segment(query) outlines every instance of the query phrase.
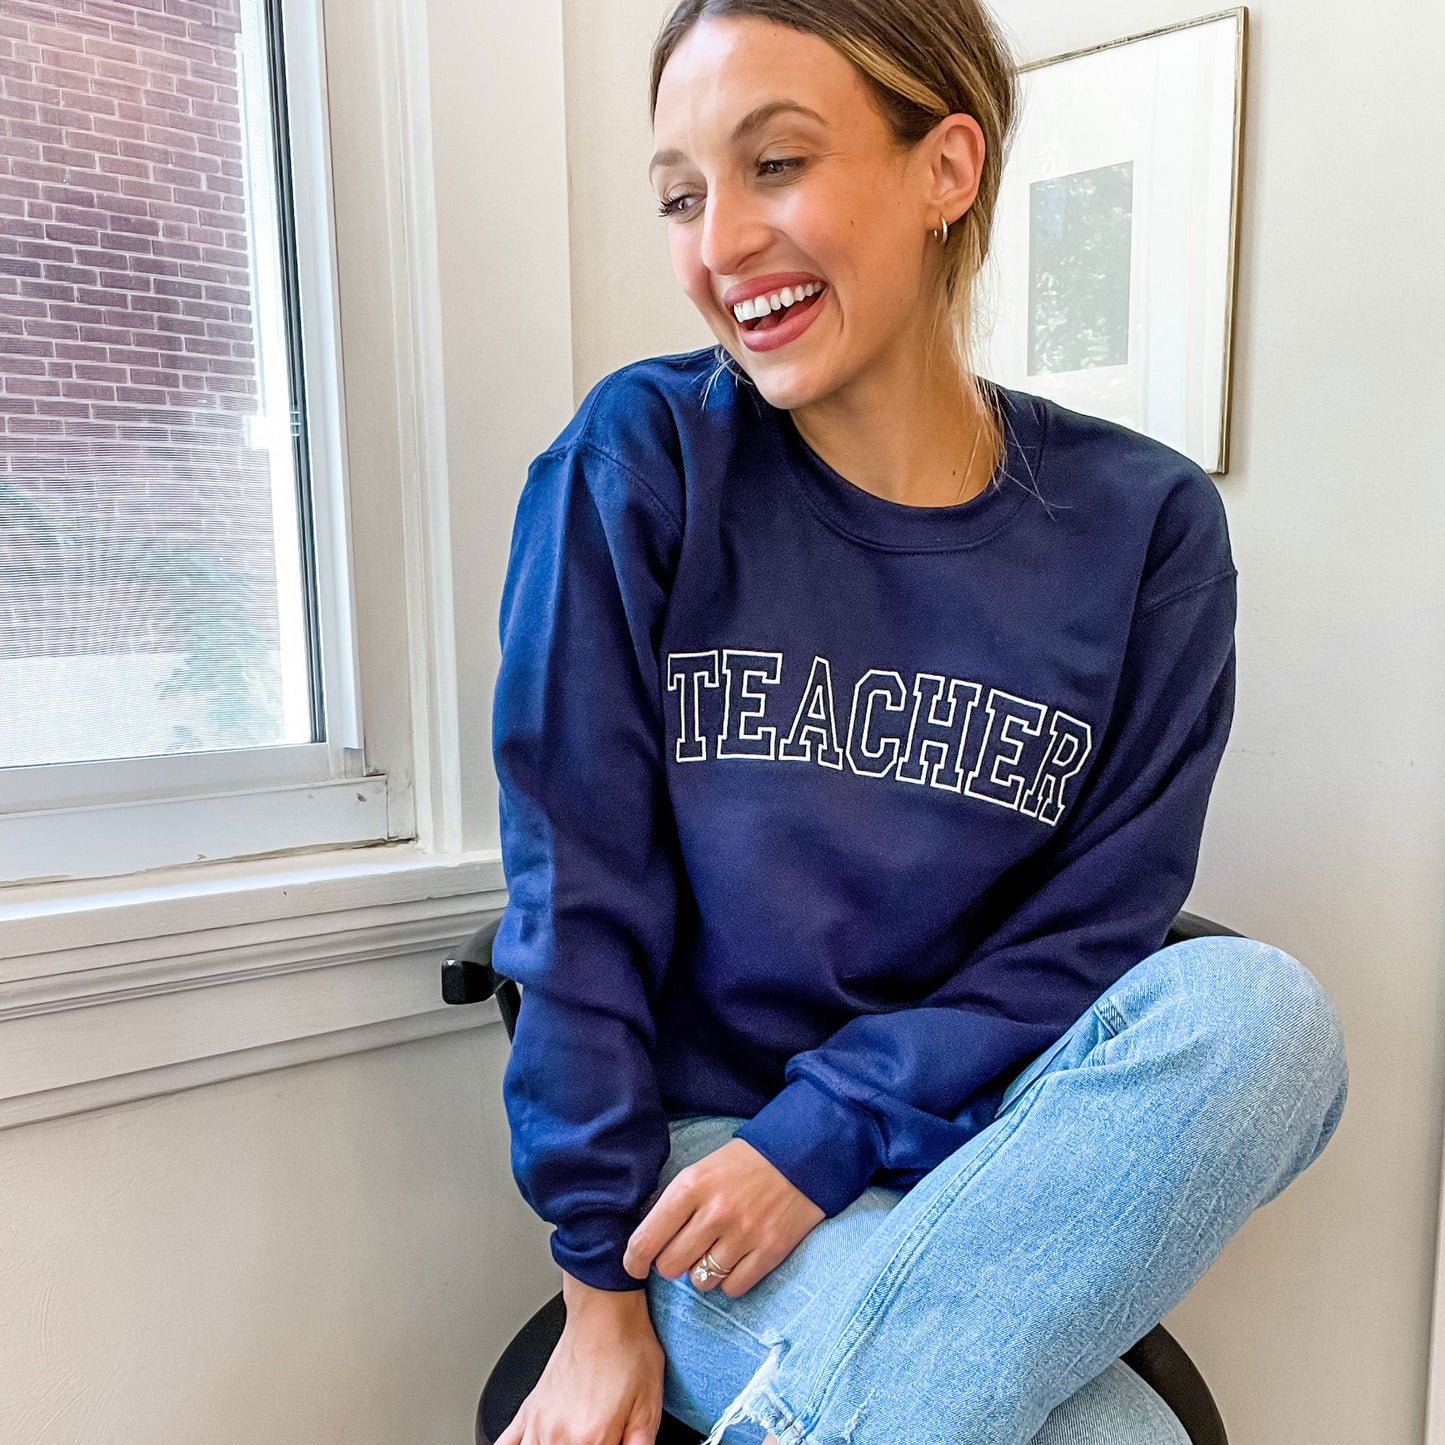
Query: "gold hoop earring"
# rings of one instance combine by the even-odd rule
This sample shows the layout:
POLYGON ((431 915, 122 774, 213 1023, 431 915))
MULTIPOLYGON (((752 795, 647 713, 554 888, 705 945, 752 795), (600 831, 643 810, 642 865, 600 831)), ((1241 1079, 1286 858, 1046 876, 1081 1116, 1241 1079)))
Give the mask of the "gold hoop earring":
POLYGON ((940 240, 940 244, 946 246, 948 234, 948 223, 945 217, 940 212, 940 218, 942 229, 941 236, 938 228, 933 228, 929 233, 940 240))

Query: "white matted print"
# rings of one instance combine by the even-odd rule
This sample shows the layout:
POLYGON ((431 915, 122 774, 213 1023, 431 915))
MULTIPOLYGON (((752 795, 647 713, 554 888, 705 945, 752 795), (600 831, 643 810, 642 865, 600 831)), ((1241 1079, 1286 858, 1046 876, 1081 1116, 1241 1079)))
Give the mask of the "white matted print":
POLYGON ((1227 471, 1230 367, 1247 9, 1241 8, 1020 67, 1020 122, 1004 171, 989 260, 979 281, 979 371, 996 381, 1126 425, 1170 444, 1214 475, 1227 471))

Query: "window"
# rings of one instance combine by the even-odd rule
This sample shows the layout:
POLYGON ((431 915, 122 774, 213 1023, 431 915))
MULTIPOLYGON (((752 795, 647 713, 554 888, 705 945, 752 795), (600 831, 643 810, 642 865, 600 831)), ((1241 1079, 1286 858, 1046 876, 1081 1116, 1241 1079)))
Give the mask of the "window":
MULTIPOLYGON (((233 108, 185 154, 208 157, 224 139, 240 146, 238 186, 217 209, 243 218, 254 355, 215 353, 254 381, 241 414, 264 416, 273 385, 284 385, 283 425, 232 422, 229 466, 248 440, 272 550, 253 543, 255 581, 204 612, 225 624, 237 599, 269 609, 282 725, 271 741, 226 731, 163 732, 163 751, 125 751, 124 692, 102 709, 76 684, 42 690, 40 719, 10 733, 42 751, 0 763, 0 1128, 494 1022, 495 1010, 447 1008, 436 975, 442 953, 505 902, 488 726, 508 539, 527 465, 575 409, 561 15, 407 0, 243 0, 251 9, 28 0, 0 12, 0 481, 39 494, 41 437, 76 476, 86 472, 54 439, 98 434, 46 426, 45 389, 9 386, 13 377, 75 382, 76 356, 43 349, 80 321, 57 310, 61 301, 184 317, 153 265, 105 266, 136 289, 114 301, 76 251, 143 256, 135 220, 177 221, 145 167, 178 155, 180 81, 206 66, 235 77, 233 108), (86 86, 134 84, 142 51, 176 87, 160 121, 121 110, 84 128, 86 86), (86 229, 74 210, 131 217, 129 249, 60 233, 86 229), (106 743, 67 751, 57 738, 87 706, 106 743), (286 700, 288 676, 319 690, 319 729, 286 700), (272 245, 271 281, 255 277, 252 256, 272 245), (272 524, 293 505, 295 535, 272 524)), ((12 492, 0 512, 5 592, 0 623, 0 727, 19 710, 5 667, 19 656, 19 613, 42 605, 28 589, 57 585, 12 492)), ((25 658, 53 668, 84 655, 161 650, 145 587, 57 644, 54 624, 30 624, 25 658)), ((113 398, 68 397, 131 419, 128 377, 113 398)), ((168 509, 151 508, 152 528, 113 533, 132 543, 163 535, 168 509)), ((185 372, 205 349, 170 343, 170 370, 185 372)), ((92 540, 98 574, 78 579, 99 586, 114 554, 92 540)), ((206 337, 171 320, 153 334, 206 337)), ((222 709, 217 730, 257 716, 222 709)), ((192 493, 214 477, 203 466, 186 478, 192 493)), ((119 449, 89 468, 106 477, 119 449)))
POLYGON ((205 860, 386 840, 397 810, 384 769, 363 757, 353 628, 335 293, 317 16, 275 0, 218 0, 162 10, 57 0, 7 15, 0 215, 6 242, 0 264, 0 881, 108 875, 205 860))

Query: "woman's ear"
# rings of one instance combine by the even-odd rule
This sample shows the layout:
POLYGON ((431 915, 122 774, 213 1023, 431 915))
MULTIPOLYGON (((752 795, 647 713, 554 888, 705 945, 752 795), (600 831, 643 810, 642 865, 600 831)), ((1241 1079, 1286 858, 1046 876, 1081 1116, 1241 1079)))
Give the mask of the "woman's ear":
POLYGON ((980 125, 971 115, 960 112, 946 117, 936 125, 930 137, 933 148, 932 172, 934 185, 933 208, 950 218, 950 224, 965 213, 973 203, 980 187, 986 154, 986 142, 980 125))

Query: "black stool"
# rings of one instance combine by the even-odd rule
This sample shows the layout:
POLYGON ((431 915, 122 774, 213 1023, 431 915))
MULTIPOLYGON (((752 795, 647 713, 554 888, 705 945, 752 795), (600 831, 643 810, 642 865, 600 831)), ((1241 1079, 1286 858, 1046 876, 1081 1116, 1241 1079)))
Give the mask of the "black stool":
MULTIPOLYGON (((476 1421, 476 1445, 490 1445, 502 1434, 535 1386, 560 1337, 565 1321, 565 1302, 560 1290, 523 1325, 492 1369, 481 1394, 476 1421)), ((1180 1344, 1158 1323, 1120 1358, 1160 1396, 1182 1425, 1192 1445, 1228 1445, 1226 1430, 1207 1384, 1180 1344)), ((477 1003, 495 997, 511 1040, 522 995, 517 983, 494 971, 491 962, 492 943, 501 919, 498 913, 448 956, 442 968, 443 1000, 449 1004, 477 1003)), ((1242 936, 1204 917, 1180 911, 1167 934, 1166 945, 1202 936, 1242 936)), ((655 1445, 699 1445, 704 1436, 664 1410, 655 1445)))

